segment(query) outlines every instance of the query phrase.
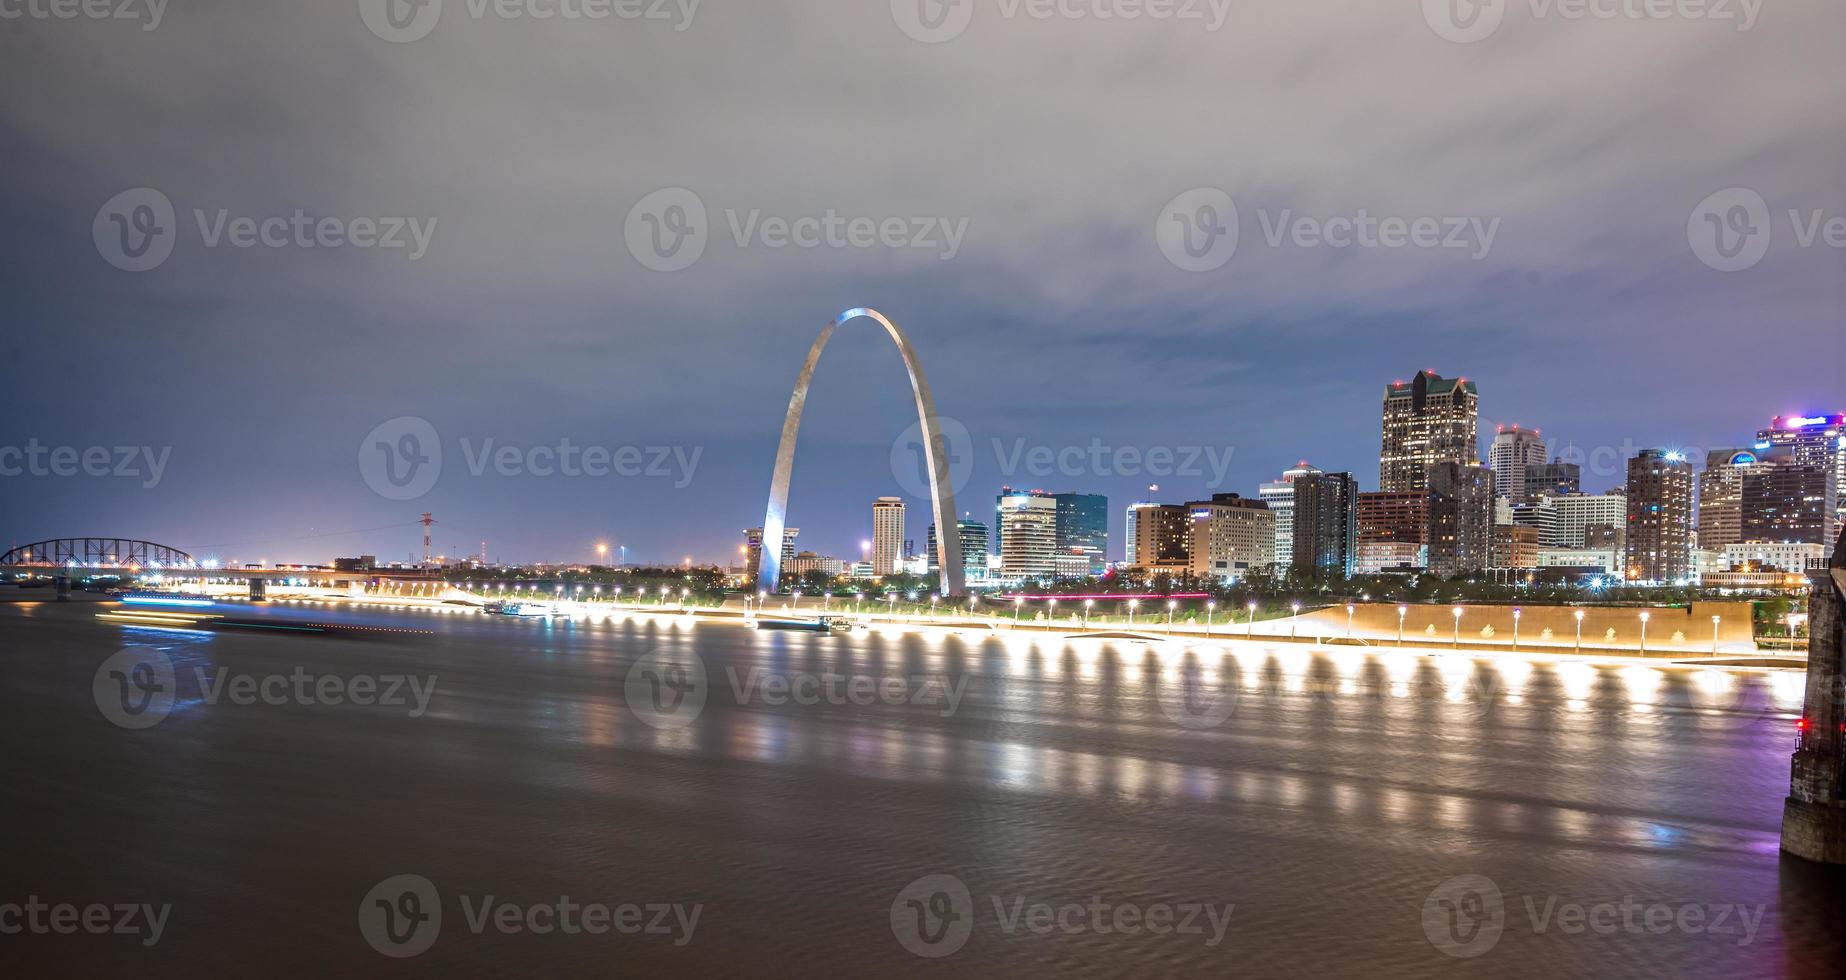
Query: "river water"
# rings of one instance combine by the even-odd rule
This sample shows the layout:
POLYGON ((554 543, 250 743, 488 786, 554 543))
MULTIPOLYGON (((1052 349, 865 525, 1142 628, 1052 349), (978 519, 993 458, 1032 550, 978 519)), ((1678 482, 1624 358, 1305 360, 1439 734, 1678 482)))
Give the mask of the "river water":
POLYGON ((25 974, 923 976, 1835 976, 1846 957, 1846 877, 1779 854, 1776 838, 1802 684, 1801 674, 1293 647, 979 635, 811 635, 665 617, 564 621, 316 604, 224 605, 212 610, 278 629, 192 630, 181 618, 130 626, 110 603, 0 602, 0 701, 7 841, 0 904, 0 947, 25 974), (316 623, 367 629, 318 634, 316 623))

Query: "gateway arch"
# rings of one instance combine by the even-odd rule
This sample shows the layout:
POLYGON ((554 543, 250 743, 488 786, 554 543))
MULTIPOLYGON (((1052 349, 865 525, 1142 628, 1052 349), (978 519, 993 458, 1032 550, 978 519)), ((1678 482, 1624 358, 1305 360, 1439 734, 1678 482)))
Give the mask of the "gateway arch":
POLYGON ((866 308, 846 310, 823 328, 808 354, 795 385, 780 438, 764 524, 758 582, 761 589, 774 591, 778 584, 788 496, 799 427, 814 370, 836 327, 864 316, 879 323, 895 343, 903 359, 918 411, 931 497, 931 512, 935 523, 941 592, 945 596, 961 595, 965 591, 960 538, 946 449, 940 434, 935 405, 914 348, 903 331, 882 313, 866 308))

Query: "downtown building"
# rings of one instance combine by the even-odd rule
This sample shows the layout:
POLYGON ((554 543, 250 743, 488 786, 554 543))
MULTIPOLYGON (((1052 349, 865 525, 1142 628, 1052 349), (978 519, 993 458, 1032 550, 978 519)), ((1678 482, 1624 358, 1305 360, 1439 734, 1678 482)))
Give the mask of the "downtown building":
POLYGON ((1005 487, 997 498, 995 528, 998 541, 999 573, 1002 578, 1017 581, 1054 578, 1057 571, 1057 500, 1043 491, 1016 491, 1005 487))
POLYGON ((872 505, 872 528, 871 573, 877 578, 892 575, 899 571, 899 565, 905 556, 905 517, 906 507, 901 497, 877 497, 872 505))
MULTIPOLYGON (((985 523, 964 519, 957 522, 965 580, 969 582, 985 581, 988 573, 988 546, 989 529, 985 523)), ((928 527, 926 537, 926 574, 938 571, 941 563, 937 547, 937 526, 932 522, 928 527)))
POLYGON ((1086 557, 1088 563, 1080 574, 1070 575, 1060 572, 1060 577, 1083 577, 1102 574, 1106 570, 1108 549, 1108 501, 1105 495, 1065 492, 1052 495, 1056 505, 1055 548, 1060 555, 1080 554, 1086 557))
POLYGON ((1473 464, 1478 462, 1479 395, 1475 384, 1464 379, 1445 379, 1429 371, 1420 371, 1411 382, 1396 381, 1385 388, 1382 415, 1382 438, 1380 460, 1380 491, 1409 492, 1429 489, 1429 466, 1442 463, 1473 464))
POLYGON ((1227 584, 1243 580, 1250 572, 1268 569, 1275 564, 1275 516, 1263 501, 1243 497, 1234 493, 1213 494, 1210 500, 1185 504, 1191 518, 1190 573, 1195 577, 1227 584))
POLYGON ((1832 545, 1837 537, 1839 483, 1832 466, 1812 464, 1779 447, 1743 472, 1739 497, 1739 522, 1742 542, 1832 545))
POLYGON ((1543 544, 1548 547, 1574 548, 1599 547, 1591 539, 1594 534, 1598 542, 1607 540, 1601 536, 1602 529, 1612 529, 1617 541, 1618 551, 1627 526, 1628 500, 1626 493, 1613 492, 1605 494, 1578 494, 1550 498, 1553 514, 1553 536, 1543 544))
POLYGON ((1581 493, 1581 468, 1579 464, 1561 461, 1552 461, 1527 466, 1525 470, 1524 495, 1527 500, 1534 500, 1543 497, 1576 494, 1581 493))
POLYGON ((1448 577, 1484 570, 1492 565, 1495 496, 1491 472, 1479 464, 1450 461, 1429 465, 1426 476, 1429 495, 1428 568, 1436 575, 1448 577))
MULTIPOLYGON (((763 527, 745 529, 745 561, 744 574, 746 581, 754 583, 759 576, 764 535, 763 527)), ((786 570, 792 560, 796 557, 795 540, 799 533, 799 528, 784 528, 782 547, 779 553, 779 566, 786 570)))
POLYGON ((1672 584, 1689 580, 1692 574, 1693 500, 1694 470, 1681 454, 1662 449, 1648 449, 1628 461, 1624 579, 1629 582, 1672 584))
POLYGON ((1186 506, 1170 504, 1140 503, 1131 511, 1133 534, 1128 543, 1131 559, 1128 566, 1151 575, 1162 573, 1182 575, 1190 571, 1192 538, 1191 513, 1186 506))
POLYGON ((1429 507, 1430 495, 1427 491, 1401 492, 1379 492, 1358 494, 1355 568, 1359 574, 1425 569, 1428 564, 1429 507))
POLYGON ((1728 546, 1743 541, 1742 502, 1744 476, 1760 461, 1754 452, 1738 449, 1711 450, 1707 455, 1705 467, 1698 477, 1697 547, 1703 550, 1721 551, 1728 546))
POLYGON ((1291 563, 1293 568, 1311 570, 1324 575, 1352 576, 1356 572, 1358 483, 1350 474, 1342 472, 1328 473, 1316 472, 1299 475, 1291 481, 1293 490, 1291 563))
POLYGON ((1525 429, 1517 425, 1510 426, 1499 425, 1489 451, 1488 462, 1493 474, 1495 492, 1498 496, 1517 501, 1530 497, 1528 479, 1548 462, 1546 449, 1538 429, 1525 429))
MULTIPOLYGON (((1787 459, 1794 464, 1820 467, 1831 472, 1835 487, 1846 487, 1846 413, 1818 416, 1779 416, 1773 419, 1770 427, 1759 431, 1753 449, 1761 456, 1787 459)), ((1846 500, 1835 500, 1834 527, 1846 522, 1846 500)))
POLYGON ((1323 474, 1322 470, 1309 464, 1306 460, 1302 460, 1285 472, 1279 480, 1259 485, 1259 496, 1274 516, 1275 524, 1274 560, 1278 569, 1287 569, 1293 561, 1294 525, 1294 482, 1298 477, 1323 474))

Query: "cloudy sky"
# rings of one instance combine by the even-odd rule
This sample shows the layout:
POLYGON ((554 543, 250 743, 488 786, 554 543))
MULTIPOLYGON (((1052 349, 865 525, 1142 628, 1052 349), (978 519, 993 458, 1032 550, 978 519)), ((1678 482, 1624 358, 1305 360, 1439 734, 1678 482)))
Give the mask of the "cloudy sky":
MULTIPOLYGON (((1106 492, 1116 513, 1154 482, 1171 501, 1254 488, 1303 456, 1375 487, 1382 386, 1424 367, 1478 381, 1486 425, 1520 422, 1587 453, 1738 444, 1775 414, 1846 411, 1845 8, 1833 0, 1593 3, 1594 17, 1566 0, 1218 0, 955 0, 617 0, 345 0, 317 3, 134 0, 106 20, 52 0, 0 0, 0 217, 0 350, 8 370, 0 428, 0 532, 10 544, 84 533, 141 537, 228 559, 316 560, 363 551, 400 559, 421 548, 414 519, 435 512, 438 550, 514 560, 585 558, 600 539, 639 559, 733 560, 742 528, 760 523, 780 420, 807 344, 842 309, 875 306, 908 330, 961 445, 960 509, 985 517, 1000 484, 1106 492), (603 450, 560 472, 562 445, 603 450)), ((836 335, 810 396, 789 517, 807 548, 852 555, 869 529, 871 496, 906 494, 919 545, 928 520, 906 431, 916 420, 900 358, 869 320, 836 335)), ((1595 489, 1617 482, 1613 463, 1586 478, 1595 489)))

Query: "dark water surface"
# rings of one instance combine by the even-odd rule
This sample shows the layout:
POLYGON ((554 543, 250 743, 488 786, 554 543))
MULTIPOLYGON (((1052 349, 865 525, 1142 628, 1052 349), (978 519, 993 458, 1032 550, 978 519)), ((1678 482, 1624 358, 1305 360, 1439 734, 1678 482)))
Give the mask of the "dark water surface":
POLYGON ((5 752, 0 928, 28 903, 169 905, 161 935, 0 934, 8 975, 140 975, 1259 976, 1838 976, 1846 957, 1846 886, 1839 875, 1778 854, 1777 835, 1800 696, 1800 674, 1536 662, 1498 667, 1472 658, 1235 644, 1177 649, 1126 641, 773 633, 665 618, 566 622, 317 605, 224 606, 235 615, 433 631, 332 636, 275 631, 196 633, 132 628, 97 618, 109 605, 0 602, 0 723, 5 752), (313 684, 435 677, 426 706, 312 703, 211 703, 198 680, 302 674, 313 684), (104 662, 125 648, 130 682, 134 663, 170 664, 176 701, 157 725, 128 729, 104 662), (639 933, 548 931, 561 900, 604 907, 639 933), (428 879, 430 904, 406 898, 399 874, 428 879), (470 921, 488 895, 509 917, 470 921), (442 921, 407 931, 433 905, 442 921))

